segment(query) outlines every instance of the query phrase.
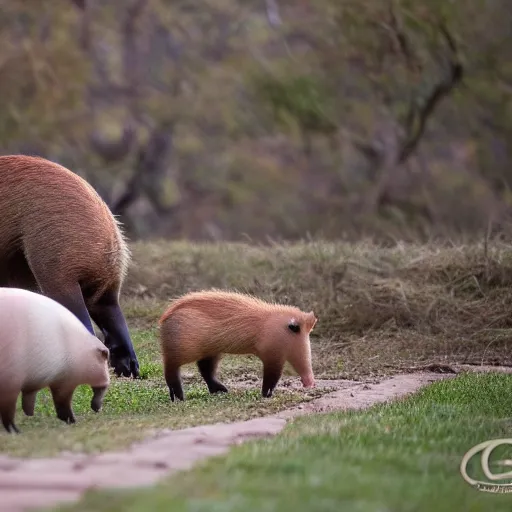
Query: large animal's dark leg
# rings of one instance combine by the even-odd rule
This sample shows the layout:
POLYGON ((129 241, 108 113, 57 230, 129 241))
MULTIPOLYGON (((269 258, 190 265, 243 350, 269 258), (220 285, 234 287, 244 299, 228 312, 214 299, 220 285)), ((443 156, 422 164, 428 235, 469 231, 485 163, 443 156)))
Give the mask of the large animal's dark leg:
POLYGON ((110 349, 110 361, 117 375, 122 375, 128 377, 132 374, 135 379, 139 376, 139 365, 130 336, 125 318, 120 307, 116 293, 112 291, 107 291, 97 302, 89 306, 89 310, 94 321, 104 334, 105 340, 105 345, 110 349))
POLYGON ((176 397, 178 400, 185 401, 181 380, 180 369, 168 366, 165 366, 165 379, 169 389, 170 399, 174 402, 176 397))
POLYGON ((262 395, 265 398, 270 398, 281 376, 283 368, 283 364, 273 361, 265 361, 263 367, 263 372, 262 395))
POLYGON ((62 388, 58 386, 51 386, 50 388, 52 395, 57 416, 61 420, 68 424, 72 424, 76 422, 72 409, 71 405, 72 397, 74 389, 62 388))
POLYGON ((8 401, 6 400, 0 404, 0 414, 3 426, 8 433, 21 433, 17 427, 14 422, 15 415, 16 409, 16 399, 8 401))
POLYGON ((217 379, 215 375, 219 359, 218 355, 217 357, 210 357, 202 359, 196 362, 200 373, 207 385, 210 393, 224 392, 228 392, 228 389, 217 379))

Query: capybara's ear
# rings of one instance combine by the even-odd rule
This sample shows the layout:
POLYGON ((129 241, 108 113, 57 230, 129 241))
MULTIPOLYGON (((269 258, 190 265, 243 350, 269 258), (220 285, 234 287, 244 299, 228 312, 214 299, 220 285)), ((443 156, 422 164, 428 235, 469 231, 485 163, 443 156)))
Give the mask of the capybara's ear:
POLYGON ((105 346, 99 346, 97 349, 105 360, 108 360, 109 354, 109 349, 105 346))
POLYGON ((310 331, 313 329, 317 322, 317 319, 313 311, 310 311, 306 316, 306 320, 308 328, 309 332, 310 331))

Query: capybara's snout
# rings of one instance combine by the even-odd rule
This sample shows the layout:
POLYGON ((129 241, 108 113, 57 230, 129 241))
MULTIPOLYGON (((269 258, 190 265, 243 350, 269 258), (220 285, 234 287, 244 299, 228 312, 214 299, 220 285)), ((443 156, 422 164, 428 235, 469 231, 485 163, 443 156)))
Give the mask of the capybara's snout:
POLYGON ((301 378, 301 380, 304 388, 314 388, 316 384, 315 383, 315 379, 313 375, 307 375, 301 378))
POLYGON ((92 387, 93 393, 93 397, 91 401, 91 409, 95 412, 99 412, 103 405, 103 400, 108 387, 106 386, 102 386, 104 387, 92 387))

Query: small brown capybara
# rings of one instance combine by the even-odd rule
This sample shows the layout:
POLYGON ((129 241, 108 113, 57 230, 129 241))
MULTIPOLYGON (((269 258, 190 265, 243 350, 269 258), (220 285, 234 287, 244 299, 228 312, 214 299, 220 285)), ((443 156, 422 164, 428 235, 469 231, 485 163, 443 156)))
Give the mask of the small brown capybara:
POLYGON ((2 328, 0 339, 0 415, 4 428, 10 433, 20 433, 14 422, 17 399, 21 391, 23 412, 28 416, 33 416, 37 392, 46 387, 50 388, 58 418, 67 423, 74 423, 75 419, 71 405, 73 393, 77 386, 88 383, 93 389, 91 408, 96 412, 100 410, 105 393, 110 383, 108 364, 109 350, 96 336, 92 335, 78 319, 66 308, 52 299, 41 294, 13 287, 0 289, 0 324, 2 328))
POLYGON ((0 156, 0 286, 21 288, 49 296, 67 308, 94 334, 91 318, 103 332, 106 346, 110 349, 110 361, 117 375, 138 377, 139 366, 124 316, 119 305, 119 295, 130 259, 130 253, 119 224, 104 201, 84 179, 62 166, 42 158, 20 155, 0 156))
POLYGON ((189 293, 174 301, 160 318, 160 339, 165 376, 171 399, 184 400, 180 371, 182 365, 195 362, 211 393, 227 392, 227 388, 215 377, 217 367, 221 354, 253 354, 263 362, 262 396, 270 398, 281 376, 285 362, 289 362, 301 378, 304 387, 314 387, 315 381, 311 363, 311 352, 309 335, 317 320, 313 312, 306 313, 295 307, 268 303, 254 297, 235 292, 211 290, 189 293))

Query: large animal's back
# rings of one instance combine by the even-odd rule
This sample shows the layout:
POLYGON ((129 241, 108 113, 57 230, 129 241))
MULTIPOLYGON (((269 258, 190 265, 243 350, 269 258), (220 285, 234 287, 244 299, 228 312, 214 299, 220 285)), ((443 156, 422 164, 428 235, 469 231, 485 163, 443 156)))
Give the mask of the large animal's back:
MULTIPOLYGON (((127 266, 128 250, 116 221, 105 203, 87 182, 74 173, 62 166, 41 158, 15 155, 0 157, 0 252, 24 239, 34 240, 49 253, 60 255, 63 261, 70 261, 69 255, 86 264, 98 265, 98 261, 87 261, 96 256, 113 260, 112 272, 121 260, 121 267, 127 266)), ((110 267, 107 260, 105 266, 110 267)))

